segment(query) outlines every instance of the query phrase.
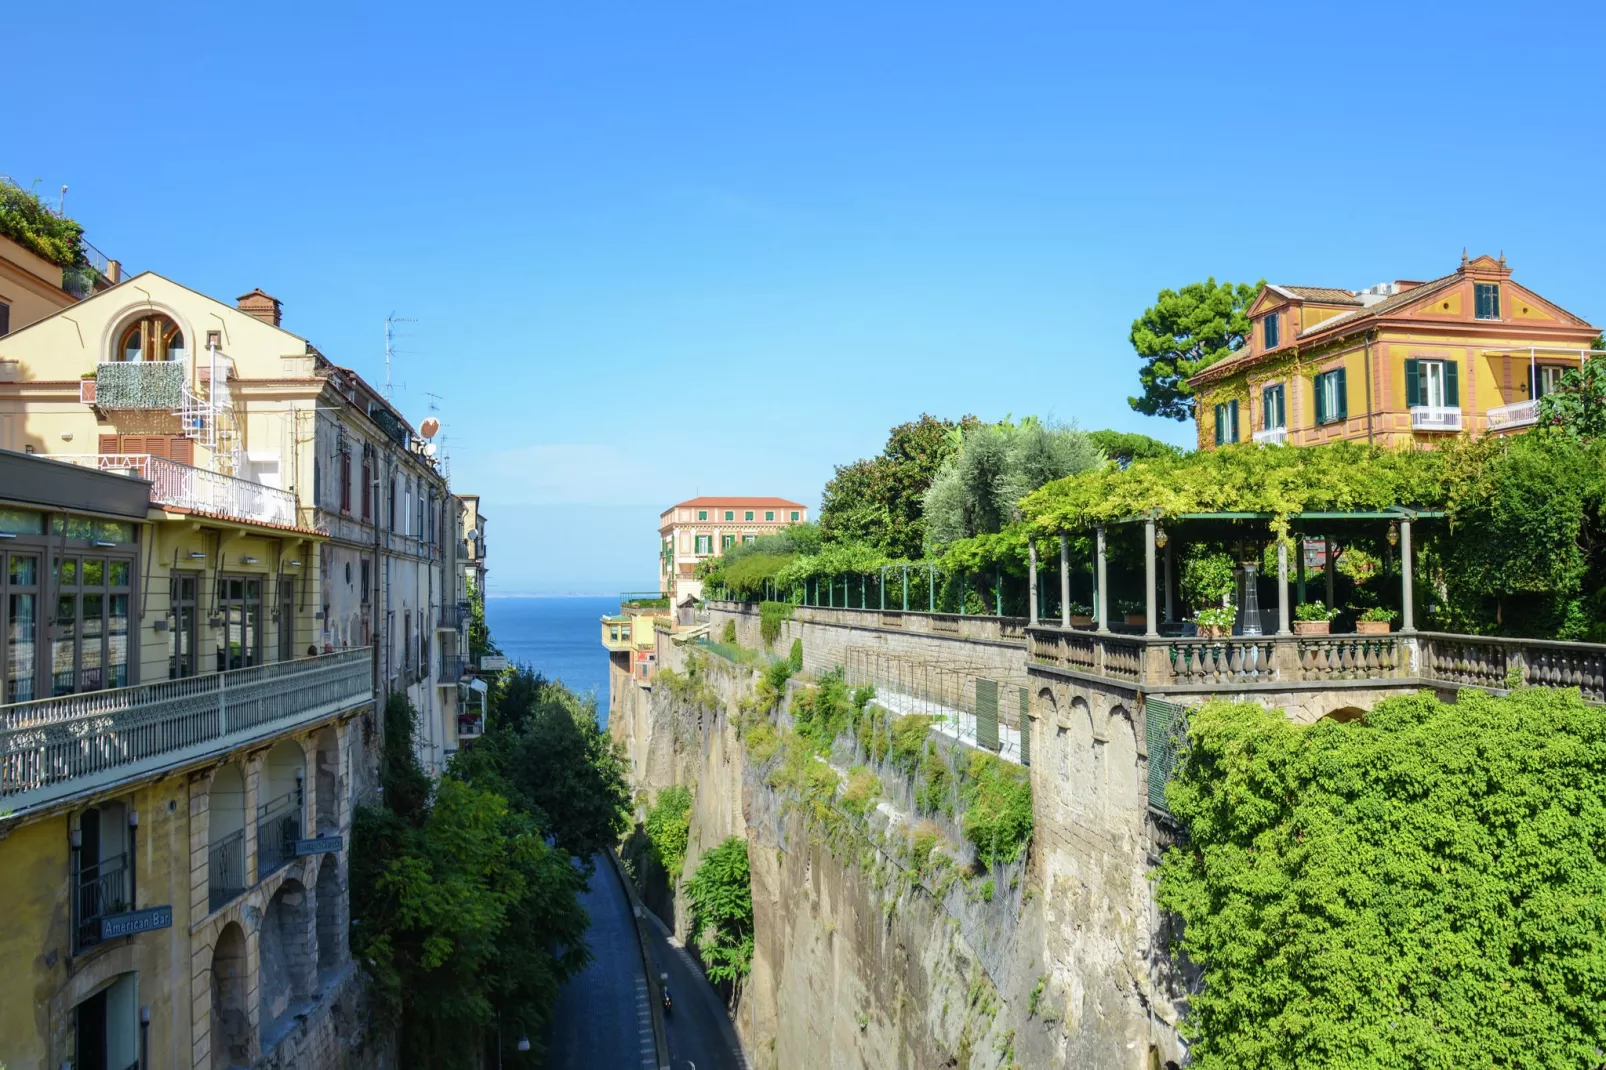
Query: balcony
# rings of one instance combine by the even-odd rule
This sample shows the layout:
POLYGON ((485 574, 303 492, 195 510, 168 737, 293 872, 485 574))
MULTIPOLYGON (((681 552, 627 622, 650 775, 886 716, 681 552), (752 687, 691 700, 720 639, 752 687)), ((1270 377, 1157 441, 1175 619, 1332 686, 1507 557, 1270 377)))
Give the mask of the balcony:
POLYGON ((1252 438, 1256 444, 1267 445, 1282 445, 1286 443, 1287 431, 1285 427, 1254 431, 1252 438))
POLYGON ((240 747, 373 702, 370 648, 359 649, 189 678, 0 706, 0 811, 16 815, 137 780, 183 764, 216 758, 240 747))
POLYGON ((625 652, 630 650, 633 618, 628 615, 602 617, 602 641, 605 648, 611 652, 625 652))
POLYGON ((73 948, 80 952, 101 942, 103 938, 103 919, 127 912, 133 908, 132 874, 128 852, 124 852, 97 862, 83 858, 81 849, 74 848, 76 877, 73 901, 73 948))
POLYGON ((151 502, 245 521, 294 527, 297 517, 295 497, 287 491, 155 456, 143 454, 85 454, 81 455, 51 455, 53 459, 138 477, 151 482, 151 502))
POLYGON ((181 406, 188 366, 186 361, 131 361, 99 363, 90 398, 97 407, 106 410, 164 410, 177 412, 181 406))
POLYGON ((438 609, 436 629, 442 631, 460 632, 468 625, 471 618, 471 610, 469 602, 460 602, 455 604, 442 605, 438 609))
POLYGON ((296 842, 303 837, 303 789, 298 787, 258 807, 257 836, 258 880, 286 865, 296 856, 296 842))
POLYGON ((1488 413, 1488 430, 1493 431, 1509 430, 1533 425, 1537 423, 1539 405, 1537 400, 1527 400, 1490 409, 1488 413))
POLYGON ((436 681, 436 686, 454 686, 462 680, 467 673, 467 659, 461 655, 441 653, 439 661, 439 671, 436 681))
POLYGON ((483 719, 477 714, 472 715, 459 715, 458 720, 458 737, 460 741, 482 738, 484 732, 483 719))
POLYGON ((246 891, 245 866, 244 829, 240 829, 211 846, 209 852, 208 880, 209 886, 209 909, 214 912, 246 891))
POLYGON ((1459 432, 1463 426, 1461 409, 1457 408, 1434 406, 1414 406, 1410 410, 1413 431, 1436 432, 1459 432))

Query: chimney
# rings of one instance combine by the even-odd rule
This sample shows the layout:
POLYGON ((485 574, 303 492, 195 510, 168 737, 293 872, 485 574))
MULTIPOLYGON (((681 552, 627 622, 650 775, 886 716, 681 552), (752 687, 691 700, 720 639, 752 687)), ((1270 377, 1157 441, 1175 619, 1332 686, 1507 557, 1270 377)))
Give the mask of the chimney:
POLYGON ((258 288, 237 298, 237 309, 275 327, 279 327, 281 323, 282 307, 280 301, 258 288))

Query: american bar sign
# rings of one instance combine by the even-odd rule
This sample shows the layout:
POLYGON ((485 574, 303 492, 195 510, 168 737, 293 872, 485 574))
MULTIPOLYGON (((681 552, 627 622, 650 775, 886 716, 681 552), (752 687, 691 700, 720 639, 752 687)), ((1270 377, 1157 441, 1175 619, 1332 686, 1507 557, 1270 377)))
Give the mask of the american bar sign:
POLYGON ((172 907, 168 905, 107 916, 101 919, 101 940, 107 940, 149 931, 172 927, 172 907))
POLYGON ((294 853, 296 857, 338 852, 343 846, 342 838, 338 835, 334 836, 294 840, 294 853))

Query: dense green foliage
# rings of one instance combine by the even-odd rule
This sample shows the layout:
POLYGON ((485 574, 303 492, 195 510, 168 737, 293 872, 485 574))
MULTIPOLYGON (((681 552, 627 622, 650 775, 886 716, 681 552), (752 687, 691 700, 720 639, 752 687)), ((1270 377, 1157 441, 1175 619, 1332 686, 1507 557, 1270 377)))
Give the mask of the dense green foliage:
POLYGON ((728 645, 737 643, 737 636, 736 625, 734 619, 727 619, 722 629, 720 642, 728 645))
POLYGON ((733 835, 703 855, 687 887, 691 905, 691 929, 708 977, 716 983, 737 984, 746 976, 751 966, 753 947, 753 905, 746 839, 733 835))
POLYGON ((1184 452, 1177 447, 1142 434, 1119 432, 1111 430, 1095 430, 1087 433, 1094 446, 1102 453, 1109 462, 1123 468, 1135 461, 1179 456, 1184 452))
POLYGON ((803 668, 803 648, 801 638, 794 638, 789 653, 788 662, 791 673, 795 674, 801 672, 803 668))
POLYGON ((797 557, 818 553, 821 547, 821 529, 811 522, 789 525, 774 533, 760 536, 751 542, 733 544, 718 556, 706 558, 696 565, 695 575, 704 582, 705 588, 722 588, 733 597, 744 599, 763 597, 771 593, 776 575, 797 557))
POLYGON ((760 604, 760 632, 762 641, 766 647, 771 647, 780 636, 782 625, 792 618, 793 606, 791 602, 765 601, 760 604))
POLYGON ((1217 283, 1213 277, 1202 283, 1187 284, 1179 291, 1161 290, 1154 304, 1133 322, 1129 340, 1144 364, 1139 374, 1143 393, 1128 400, 1132 408, 1144 414, 1185 420, 1193 416, 1191 394, 1185 380, 1244 346, 1251 328, 1247 312, 1266 283, 1247 284, 1217 283))
POLYGON ((357 809, 351 854, 352 950, 367 975, 374 1027, 396 1032, 403 1067, 477 1068, 494 1048, 495 1022, 501 1021, 508 1065, 531 1065, 513 1049, 517 1037, 528 1035, 539 1059, 542 1029, 563 981, 584 965, 586 917, 576 898, 584 878, 564 851, 546 845, 542 820, 474 779, 448 775, 432 786, 413 755, 415 714, 403 694, 394 694, 387 705, 381 775, 387 806, 357 809))
POLYGON ((1363 721, 1297 726, 1257 706, 1213 704, 1196 713, 1189 724, 1191 747, 1166 794, 1170 809, 1188 827, 1188 842, 1169 851, 1159 873, 1158 902, 1185 922, 1177 949, 1204 972, 1202 989, 1190 998, 1191 1058, 1203 1070, 1243 1067, 1300 1068, 1598 1067, 1606 1040, 1606 709, 1587 705, 1572 691, 1524 689, 1502 698, 1468 690, 1452 705, 1425 694, 1381 702, 1363 721))
POLYGON ((1032 796, 1029 774, 1025 768, 977 750, 971 754, 961 792, 966 808, 963 818, 963 832, 975 848, 978 864, 989 866, 1017 861, 1025 852, 1033 831, 1032 796))
POLYGON ((959 446, 952 433, 956 428, 970 426, 975 420, 967 416, 957 424, 925 414, 917 420, 892 428, 883 451, 878 456, 839 466, 823 490, 820 524, 826 543, 858 545, 885 560, 912 560, 919 557, 925 540, 924 497, 941 466, 959 446))
MULTIPOLYGON (((1580 368, 1571 370, 1564 374, 1553 392, 1542 397, 1539 403, 1539 425, 1584 439, 1594 440, 1606 437, 1606 360, 1596 357, 1585 361, 1580 368)), ((1595 351, 1606 349, 1606 337, 1600 337, 1592 344, 1595 351)))
POLYGON ((936 555, 958 540, 997 532, 1020 518, 1019 502, 1027 493, 1054 480, 1103 465, 1104 458, 1085 433, 1029 417, 1017 424, 1007 419, 997 424, 977 424, 953 431, 959 449, 941 465, 923 499, 926 530, 924 550, 936 555))
POLYGON ((646 814, 645 831, 659 865, 669 877, 671 886, 678 883, 688 845, 693 796, 689 788, 680 784, 662 790, 646 814))
POLYGON ((838 669, 821 677, 818 683, 794 693, 791 709, 794 730, 801 736, 810 740, 817 752, 826 753, 838 734, 851 728, 864 713, 866 706, 874 696, 874 689, 867 687, 851 689, 846 685, 842 671, 838 669))
POLYGON ((34 192, 0 178, 0 234, 16 242, 53 264, 63 267, 81 266, 87 263, 82 245, 83 228, 77 222, 54 214, 34 192))

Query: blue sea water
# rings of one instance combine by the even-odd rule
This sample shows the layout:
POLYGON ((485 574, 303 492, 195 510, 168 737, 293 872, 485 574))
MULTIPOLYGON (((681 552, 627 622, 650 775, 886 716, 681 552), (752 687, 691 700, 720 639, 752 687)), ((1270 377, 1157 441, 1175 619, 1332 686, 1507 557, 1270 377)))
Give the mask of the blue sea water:
POLYGON ((495 597, 486 599, 486 617, 492 640, 512 662, 526 664, 550 679, 558 679, 578 694, 595 693, 600 717, 605 723, 607 712, 608 655, 601 643, 600 616, 619 612, 618 597, 495 597))

